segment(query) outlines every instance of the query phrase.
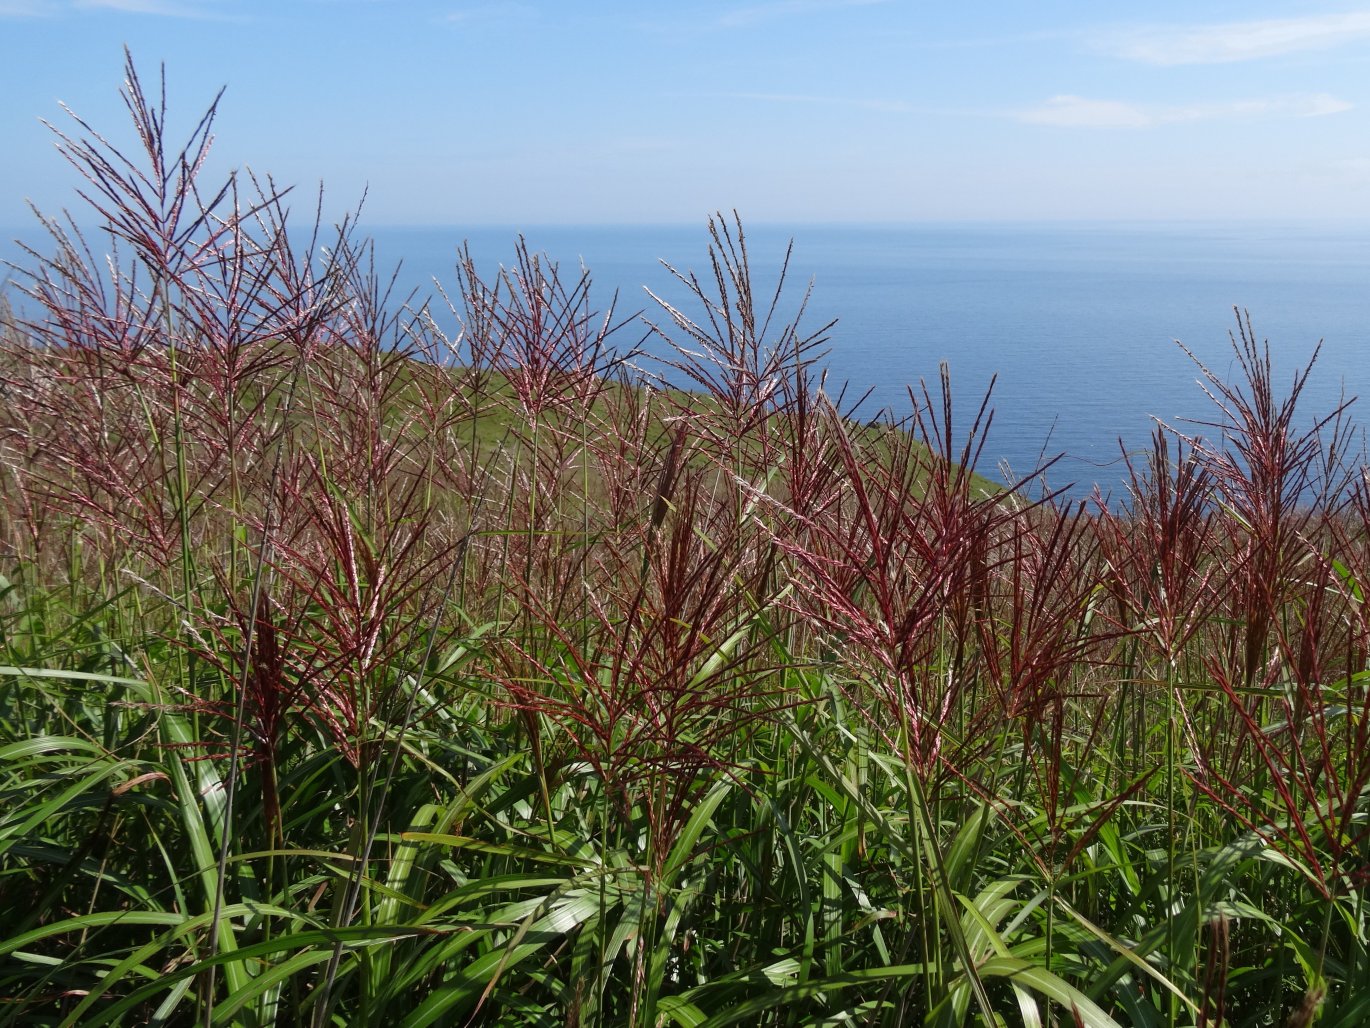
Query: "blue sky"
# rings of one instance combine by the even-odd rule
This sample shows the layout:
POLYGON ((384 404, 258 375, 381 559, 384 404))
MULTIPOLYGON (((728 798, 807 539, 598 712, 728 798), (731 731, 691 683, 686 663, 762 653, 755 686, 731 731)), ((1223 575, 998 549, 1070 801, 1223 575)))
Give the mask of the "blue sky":
POLYGON ((980 219, 1360 219, 1370 217, 1370 5, 1239 2, 1118 5, 1070 2, 933 4, 888 0, 679 0, 670 4, 391 0, 0 0, 0 226, 29 226, 26 198, 49 212, 71 202, 74 181, 39 119, 65 124, 60 100, 120 143, 130 139, 117 94, 126 43, 149 82, 165 62, 173 124, 184 132, 221 86, 227 87, 216 128, 215 175, 243 166, 310 189, 324 182, 328 215, 337 217, 367 192, 366 223, 412 225, 698 223, 712 210, 735 208, 749 221, 785 224, 980 219))

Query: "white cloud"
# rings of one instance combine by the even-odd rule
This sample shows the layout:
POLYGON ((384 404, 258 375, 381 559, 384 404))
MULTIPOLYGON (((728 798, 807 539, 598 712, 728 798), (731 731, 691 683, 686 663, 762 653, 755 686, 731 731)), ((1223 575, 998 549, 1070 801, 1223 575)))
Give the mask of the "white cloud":
POLYGON ((55 5, 49 0, 0 0, 0 18, 26 18, 50 16, 56 13, 55 5))
POLYGON ((889 0, 774 0, 766 3, 756 4, 736 9, 720 17, 717 24, 727 27, 746 27, 783 17, 844 8, 870 6, 889 2, 889 0))
POLYGON ((1115 128, 1122 127, 1144 127, 1153 123, 1152 117, 1140 106, 1117 101, 1094 100, 1072 95, 1057 95, 1039 106, 1018 113, 1018 120, 1026 123, 1067 127, 1115 128))
POLYGON ((83 12, 102 11, 177 18, 227 20, 236 16, 235 12, 226 11, 211 1, 201 0, 0 0, 0 18, 18 18, 51 17, 83 12))
POLYGON ((1073 95, 1058 95, 1033 108, 1015 112, 1017 120, 1029 124, 1077 128, 1145 128, 1160 125, 1213 120, 1254 119, 1270 117, 1316 117, 1339 113, 1352 109, 1353 105, 1329 94, 1297 94, 1279 97, 1208 104, 1171 106, 1138 104, 1121 101, 1091 99, 1073 95))
POLYGON ((1304 98, 1301 108, 1295 112, 1302 117, 1314 117, 1340 113, 1354 109, 1354 105, 1348 101, 1342 100, 1329 94, 1315 94, 1304 98))
POLYGON ((517 2, 498 2, 472 5, 446 14, 446 21, 457 23, 469 23, 527 19, 535 17, 538 12, 532 7, 526 4, 517 2))
POLYGON ((1339 179, 1345 183, 1357 186, 1370 186, 1370 157, 1351 157, 1330 161, 1323 169, 1329 176, 1339 179))
POLYGON ((79 10, 106 10, 126 13, 176 18, 221 20, 229 17, 227 13, 193 0, 76 0, 74 7, 79 10))
POLYGON ((754 92, 739 92, 720 95, 733 99, 779 103, 845 107, 896 113, 905 113, 915 109, 905 101, 874 98, 853 98, 807 94, 769 93, 754 92))
POLYGON ((1160 65, 1227 63, 1279 56, 1289 53, 1328 49, 1354 41, 1370 39, 1370 10, 1347 13, 1190 26, 1149 26, 1098 36, 1094 40, 1095 48, 1122 58, 1160 65))

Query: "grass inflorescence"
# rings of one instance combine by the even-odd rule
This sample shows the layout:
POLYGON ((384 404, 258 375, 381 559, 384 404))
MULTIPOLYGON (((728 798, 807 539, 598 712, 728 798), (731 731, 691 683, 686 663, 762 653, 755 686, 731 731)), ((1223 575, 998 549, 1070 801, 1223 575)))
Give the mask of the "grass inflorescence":
POLYGON ((1370 1018, 1366 895, 1370 882, 1370 473, 1345 408, 1309 418, 1296 406, 1309 368, 1281 392, 1266 347, 1239 318, 1235 384, 1201 370, 1216 407, 1212 426, 1160 426, 1122 501, 1075 503, 1041 486, 1044 468, 998 490, 974 473, 992 414, 986 396, 964 432, 948 377, 910 391, 910 419, 868 421, 818 370, 826 328, 810 333, 782 291, 756 296, 741 224, 713 219, 705 274, 678 273, 688 298, 644 322, 594 307, 590 282, 517 245, 511 265, 487 281, 464 253, 447 297, 462 334, 447 338, 430 308, 396 297, 350 225, 298 227, 272 181, 201 181, 213 107, 181 150, 167 150, 165 97, 145 94, 130 62, 125 96, 140 146, 127 157, 80 121, 60 147, 80 173, 107 263, 70 220, 46 220, 54 251, 32 252, 21 305, 4 311, 0 391, 0 1013, 0 1024, 994 1025, 1360 1025, 1370 1018), (644 334, 674 353, 661 380, 639 371, 644 334))

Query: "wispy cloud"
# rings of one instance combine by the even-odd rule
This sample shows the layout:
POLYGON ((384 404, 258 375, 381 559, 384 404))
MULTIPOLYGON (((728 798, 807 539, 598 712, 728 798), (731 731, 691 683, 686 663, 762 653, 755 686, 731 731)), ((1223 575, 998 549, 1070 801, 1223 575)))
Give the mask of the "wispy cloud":
POLYGON ((211 3, 196 2, 196 0, 77 0, 72 6, 77 10, 100 10, 161 17, 203 20, 228 20, 236 16, 233 12, 226 11, 211 3))
POLYGON ((1352 109, 1353 105, 1329 94, 1319 93, 1196 105, 1150 105, 1111 100, 1092 99, 1073 95, 1058 95, 1033 108, 1015 112, 1014 116, 1022 123, 1074 128, 1146 128, 1161 125, 1212 120, 1251 119, 1270 117, 1315 117, 1339 113, 1352 109))
POLYGON ((196 20, 233 21, 244 20, 244 14, 235 7, 227 7, 219 0, 0 0, 0 19, 42 18, 65 16, 93 12, 105 12, 196 20))
POLYGON ((49 0, 0 0, 0 18, 38 18, 50 16, 58 13, 56 5, 49 0))
POLYGON ((1354 157, 1341 159, 1333 162, 1331 166, 1338 171, 1355 176, 1370 184, 1370 157, 1354 157))
POLYGON ((1298 168, 1297 175, 1304 188, 1325 196, 1340 196, 1349 198, 1361 193, 1370 197, 1370 156, 1365 155, 1309 161, 1298 168))
POLYGON ((873 6, 890 2, 890 0, 772 0, 766 2, 738 8, 723 15, 718 19, 718 24, 727 27, 747 27, 781 18, 846 8, 873 6))
POLYGON ((1129 128, 1144 127, 1154 123, 1153 117, 1141 106, 1119 101, 1090 99, 1073 95, 1056 95, 1038 106, 1017 113, 1017 119, 1023 123, 1066 127, 1129 128))
POLYGON ((1190 26, 1145 26, 1096 35, 1092 41, 1095 49, 1126 59, 1161 65, 1229 63, 1272 57, 1292 53, 1327 49, 1370 38, 1370 10, 1344 13, 1190 26))
POLYGON ((716 95, 730 99, 788 104, 797 104, 854 108, 876 111, 903 113, 913 111, 914 107, 905 101, 879 98, 858 98, 809 94, 772 93, 760 92, 731 92, 716 95))
POLYGON ((461 24, 469 24, 515 20, 524 20, 536 17, 539 11, 527 4, 518 2, 495 2, 470 5, 448 12, 445 16, 446 21, 461 24))

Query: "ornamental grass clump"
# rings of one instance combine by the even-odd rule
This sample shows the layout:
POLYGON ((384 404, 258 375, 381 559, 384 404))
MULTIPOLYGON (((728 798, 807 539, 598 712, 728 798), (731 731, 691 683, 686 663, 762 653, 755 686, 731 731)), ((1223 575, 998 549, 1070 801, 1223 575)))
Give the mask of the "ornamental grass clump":
POLYGON ((1275 394, 1269 345, 1258 346, 1248 320, 1239 320, 1240 338, 1233 345, 1247 378, 1244 391, 1207 376, 1221 410, 1229 417, 1222 448, 1203 446, 1198 450, 1235 515, 1227 521, 1234 572, 1230 593, 1242 609, 1229 611, 1228 621, 1245 629, 1228 633, 1224 645, 1206 659, 1205 671, 1224 702, 1225 737, 1196 750, 1195 785, 1289 862, 1325 901, 1358 892, 1366 873, 1364 859, 1370 835, 1364 808, 1370 777, 1365 733, 1370 699, 1357 649, 1364 637, 1360 577, 1360 557, 1370 524, 1365 518, 1364 475, 1341 460, 1347 445, 1344 405, 1300 430, 1294 408, 1313 364, 1296 375, 1285 399, 1275 394))

